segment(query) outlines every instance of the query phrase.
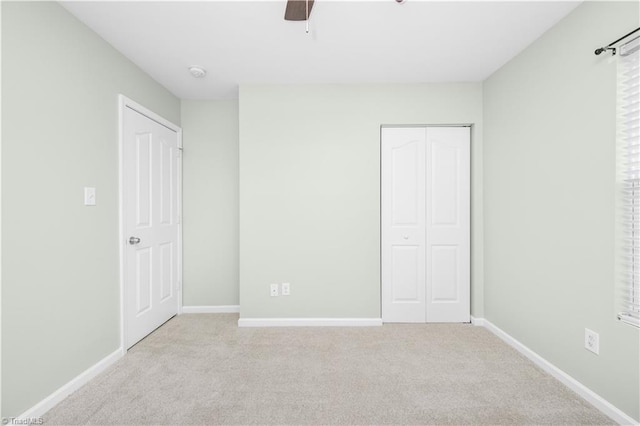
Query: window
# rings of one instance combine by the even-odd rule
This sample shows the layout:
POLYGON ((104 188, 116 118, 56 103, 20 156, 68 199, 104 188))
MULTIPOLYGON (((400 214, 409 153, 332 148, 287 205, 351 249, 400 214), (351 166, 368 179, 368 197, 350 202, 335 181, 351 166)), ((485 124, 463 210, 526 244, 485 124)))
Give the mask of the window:
POLYGON ((640 38, 636 38, 619 48, 620 55, 619 90, 621 135, 625 153, 624 206, 624 225, 627 242, 626 253, 627 277, 623 300, 623 311, 617 316, 621 321, 640 327, 640 38))

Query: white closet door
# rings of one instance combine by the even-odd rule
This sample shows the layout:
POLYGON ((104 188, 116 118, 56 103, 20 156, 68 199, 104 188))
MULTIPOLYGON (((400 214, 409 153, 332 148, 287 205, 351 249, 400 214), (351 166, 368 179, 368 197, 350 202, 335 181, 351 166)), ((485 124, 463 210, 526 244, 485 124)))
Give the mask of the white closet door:
POLYGON ((425 184, 425 128, 382 128, 382 259, 382 317, 385 322, 425 322, 425 184))
POLYGON ((470 127, 428 127, 426 131, 427 148, 426 213, 426 322, 470 322, 470 127))
POLYGON ((466 127, 414 127, 410 128, 383 128, 381 136, 382 178, 381 198, 382 210, 382 318, 384 322, 468 322, 470 318, 469 292, 470 244, 470 129, 466 127))

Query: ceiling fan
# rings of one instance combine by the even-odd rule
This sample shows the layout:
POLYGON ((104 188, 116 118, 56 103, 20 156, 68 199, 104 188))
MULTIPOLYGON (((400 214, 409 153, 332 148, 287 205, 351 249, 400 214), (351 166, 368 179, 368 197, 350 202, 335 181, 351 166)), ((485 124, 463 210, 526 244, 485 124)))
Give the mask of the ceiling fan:
POLYGON ((315 0, 288 0, 286 6, 284 19, 290 21, 306 21, 309 17, 315 0))

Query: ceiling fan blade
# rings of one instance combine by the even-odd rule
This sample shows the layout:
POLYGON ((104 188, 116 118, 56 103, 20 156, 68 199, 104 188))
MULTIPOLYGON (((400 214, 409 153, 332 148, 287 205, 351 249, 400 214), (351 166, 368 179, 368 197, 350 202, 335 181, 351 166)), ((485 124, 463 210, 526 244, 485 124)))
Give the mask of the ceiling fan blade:
MULTIPOLYGON (((307 18, 307 11, 306 0, 288 0, 287 2, 284 19, 290 21, 305 21, 307 18)), ((310 17, 311 12, 314 2, 314 0, 308 0, 308 13, 310 17)))

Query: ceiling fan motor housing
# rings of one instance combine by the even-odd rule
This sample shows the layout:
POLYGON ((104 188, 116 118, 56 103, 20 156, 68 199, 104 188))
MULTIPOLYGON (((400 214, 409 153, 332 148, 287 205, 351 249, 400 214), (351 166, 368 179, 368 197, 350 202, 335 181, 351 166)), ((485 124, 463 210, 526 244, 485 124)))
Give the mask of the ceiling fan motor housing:
POLYGON ((305 21, 311 13, 312 8, 315 0, 288 0, 285 11, 285 15, 284 19, 290 21, 305 21))

